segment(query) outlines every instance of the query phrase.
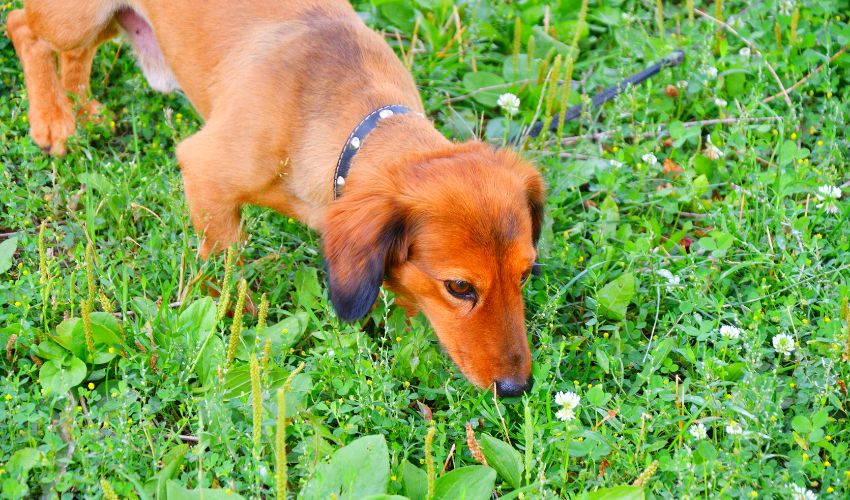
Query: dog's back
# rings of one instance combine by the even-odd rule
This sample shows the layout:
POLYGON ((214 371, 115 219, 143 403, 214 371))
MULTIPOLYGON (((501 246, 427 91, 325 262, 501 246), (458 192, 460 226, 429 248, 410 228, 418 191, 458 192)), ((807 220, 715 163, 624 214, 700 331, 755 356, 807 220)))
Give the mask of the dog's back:
MULTIPOLYGON (((378 84, 398 102, 406 95, 416 95, 416 87, 405 68, 380 37, 366 27, 347 1, 243 1, 211 0, 184 1, 138 0, 116 12, 116 18, 133 44, 147 77, 154 88, 168 91, 179 84, 204 118, 212 111, 212 95, 219 94, 235 82, 234 77, 256 71, 280 75, 289 93, 278 92, 280 96, 293 97, 314 102, 315 109, 328 109, 334 96, 345 95, 355 100, 359 92, 372 97, 378 84), (174 72, 174 83, 170 83, 167 71, 174 72), (161 65, 156 52, 157 48, 161 50, 161 65)), ((365 110, 373 103, 364 103, 365 110)))

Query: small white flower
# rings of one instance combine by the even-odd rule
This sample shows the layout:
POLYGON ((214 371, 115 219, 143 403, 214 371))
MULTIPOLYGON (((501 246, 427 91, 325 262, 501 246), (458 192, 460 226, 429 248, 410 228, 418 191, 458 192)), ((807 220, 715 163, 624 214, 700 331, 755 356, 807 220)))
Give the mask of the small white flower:
POLYGON ((623 12, 621 15, 622 19, 628 24, 631 24, 636 22, 640 20, 637 16, 627 12, 623 12))
POLYGON ((796 0, 781 0, 779 3, 779 10, 782 15, 790 15, 796 6, 796 0))
POLYGON ((623 166, 623 163, 613 159, 610 159, 609 162, 610 165, 615 168, 619 168, 623 166))
POLYGON ((555 403, 561 407, 556 414, 557 418, 563 421, 573 420, 575 417, 575 410, 578 406, 580 402, 580 396, 573 392, 558 392, 555 397, 555 403))
POLYGON ((715 101, 714 101, 717 106, 721 108, 725 108, 727 105, 728 104, 727 101, 721 98, 715 98, 715 101))
POLYGON ((839 213, 839 209, 837 202, 843 195, 841 188, 837 186, 824 185, 818 187, 816 195, 817 199, 822 202, 817 205, 817 208, 823 209, 826 213, 833 214, 839 213))
POLYGON ((678 82, 677 80, 676 86, 680 89, 685 89, 688 85, 688 81, 686 80, 679 80, 678 82))
POLYGON ((789 355, 796 349, 795 345, 794 338, 787 334, 777 334, 772 340, 772 344, 775 350, 781 355, 789 355))
POLYGON ((575 409, 579 405, 580 401, 580 397, 574 392, 558 392, 555 397, 555 403, 558 405, 568 409, 575 409))
POLYGON ((706 157, 712 160, 716 160, 724 156, 725 153, 721 150, 715 145, 713 144, 710 133, 707 137, 707 144, 704 150, 704 153, 706 157))
POLYGON ((792 500, 817 500, 817 495, 813 492, 805 488, 792 483, 788 485, 792 492, 791 496, 792 500))
POLYGON ((734 326, 728 325, 722 325, 719 330, 721 336, 731 340, 737 340, 740 336, 740 329, 734 326))
POLYGON ((679 285, 681 281, 680 277, 672 274, 669 270, 665 269, 660 269, 656 271, 656 274, 666 279, 669 285, 679 285))
POLYGON ((701 440, 707 438, 707 430, 704 424, 700 422, 693 425, 689 428, 689 433, 697 440, 701 440))
POLYGON ((518 112, 520 105, 520 100, 515 94, 511 93, 505 93, 500 95, 497 101, 497 105, 504 110, 510 115, 514 115, 518 112))
POLYGON ((652 153, 647 153, 641 156, 642 160, 649 165, 653 165, 657 164, 658 160, 656 156, 652 153))
POLYGON ((739 55, 746 58, 751 56, 751 50, 749 47, 745 46, 746 47, 742 47, 739 51, 739 55))
POLYGON ((842 192, 841 188, 837 186, 824 185, 818 187, 818 192, 817 196, 819 200, 823 200, 831 198, 836 200, 842 198, 842 192))
POLYGON ((717 68, 713 66, 708 66, 710 67, 705 68, 704 72, 709 79, 714 79, 718 76, 718 72, 717 68))
POLYGON ((559 420, 564 421, 569 421, 575 419, 575 415, 573 410, 569 410, 565 408, 562 408, 556 412, 556 416, 559 420))
POLYGON ((730 435, 739 435, 743 434, 743 428, 738 422, 734 421, 730 421, 730 422, 726 427, 726 433, 730 435))
POLYGON ((836 204, 832 202, 828 202, 826 203, 820 204, 819 203, 818 208, 823 208, 823 209, 826 213, 834 215, 838 214, 840 210, 836 204))

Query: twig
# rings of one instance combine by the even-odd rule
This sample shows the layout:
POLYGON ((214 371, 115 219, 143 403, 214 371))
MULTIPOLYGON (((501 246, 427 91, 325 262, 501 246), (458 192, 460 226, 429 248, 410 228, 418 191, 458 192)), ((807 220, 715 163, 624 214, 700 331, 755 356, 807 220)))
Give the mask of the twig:
MULTIPOLYGON (((683 123, 684 128, 700 127, 720 124, 727 125, 742 122, 783 121, 783 118, 778 116, 771 116, 769 117, 739 117, 721 118, 693 121, 683 123)), ((591 140, 595 141, 602 140, 617 134, 617 131, 606 131, 567 137, 562 139, 562 145, 572 145, 587 140, 591 140)), ((648 132, 638 135, 642 138, 656 136, 659 138, 664 137, 670 133, 666 129, 653 132, 648 132)))
POLYGON ((455 452, 457 446, 453 443, 450 449, 450 451, 445 461, 441 471, 441 475, 445 473, 449 464, 449 462, 453 460, 453 456, 455 452))
POLYGON ((756 46, 750 41, 741 35, 727 23, 716 18, 698 9, 694 9, 695 12, 704 17, 718 24, 744 42, 751 50, 754 54, 759 55, 778 84, 784 99, 794 115, 796 116, 796 112, 784 85, 772 66, 768 62, 764 56, 756 46))
MULTIPOLYGON (((713 217, 715 215, 708 213, 697 213, 682 211, 677 211, 676 214, 680 217, 684 218, 701 219, 713 217)), ((659 209, 663 209, 661 206, 655 206, 659 209)))
MULTIPOLYGON (((789 92, 795 90, 813 76, 817 74, 825 68, 827 64, 830 64, 850 49, 850 45, 845 45, 826 62, 821 64, 813 71, 809 73, 793 85, 786 90, 789 92)), ((767 103, 783 95, 784 93, 780 92, 769 97, 765 98, 762 102, 767 103)))
POLYGON ((656 290, 657 294, 656 301, 656 312, 654 321, 650 336, 645 353, 643 358, 643 362, 645 362, 648 356, 651 349, 659 317, 660 311, 660 300, 661 296, 660 291, 661 287, 657 285, 656 290))
POLYGON ((199 442, 199 438, 195 436, 187 435, 180 435, 178 436, 182 441, 192 443, 197 443, 199 442))
POLYGON ((495 408, 500 420, 501 425, 508 444, 512 444, 510 438, 506 425, 506 424, 498 404, 497 389, 495 383, 492 385, 493 393, 493 399, 495 408))
MULTIPOLYGON (((113 315, 117 318, 127 317, 131 317, 135 316, 135 312, 131 310, 130 311, 120 312, 114 312, 113 315)), ((178 308, 183 305, 183 301, 177 301, 169 304, 168 307, 171 308, 178 308)))
POLYGON ((448 98, 443 101, 444 104, 448 104, 465 100, 470 98, 478 94, 492 90, 495 90, 509 87, 521 85, 531 82, 533 79, 527 78, 529 79, 524 79, 481 87, 467 94, 448 98))

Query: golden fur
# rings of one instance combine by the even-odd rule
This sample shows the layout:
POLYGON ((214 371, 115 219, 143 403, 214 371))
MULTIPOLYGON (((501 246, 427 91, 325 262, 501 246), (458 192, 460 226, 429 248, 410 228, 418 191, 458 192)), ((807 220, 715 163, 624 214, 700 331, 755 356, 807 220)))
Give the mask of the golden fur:
POLYGON ((7 30, 22 63, 30 101, 31 137, 50 154, 63 155, 77 117, 96 115, 101 105, 89 99, 88 78, 96 46, 123 30, 136 48, 140 64, 153 87, 168 90, 178 84, 206 122, 200 131, 178 144, 177 153, 192 222, 203 236, 200 251, 204 257, 239 240, 241 204, 263 205, 297 218, 322 234, 332 300, 341 317, 354 320, 368 313, 383 279, 410 313, 422 310, 433 326, 443 346, 469 380, 483 388, 495 383, 502 394, 518 394, 529 387, 531 360, 525 327, 521 285, 535 259, 545 186, 537 171, 513 153, 476 142, 455 144, 442 137, 427 119, 414 113, 386 118, 368 137, 354 161, 341 199, 332 200, 332 175, 342 145, 357 122, 380 105, 400 104, 422 113, 423 107, 411 76, 381 37, 367 28, 346 1, 290 0, 74 0, 26 0, 24 8, 8 14, 7 30), (447 291, 447 280, 465 280, 476 288, 475 300, 459 299, 447 291))

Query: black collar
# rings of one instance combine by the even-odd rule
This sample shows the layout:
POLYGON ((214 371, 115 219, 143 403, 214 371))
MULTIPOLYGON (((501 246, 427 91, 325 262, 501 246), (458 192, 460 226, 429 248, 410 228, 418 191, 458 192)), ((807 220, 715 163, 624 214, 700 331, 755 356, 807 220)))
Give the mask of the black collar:
POLYGON ((411 111, 408 107, 401 105, 387 105, 374 110, 360 121, 360 123, 356 126, 347 139, 338 159, 333 179, 333 198, 337 199, 341 194, 354 157, 362 146, 365 139, 368 135, 378 124, 381 120, 389 117, 395 114, 404 114, 411 111))

